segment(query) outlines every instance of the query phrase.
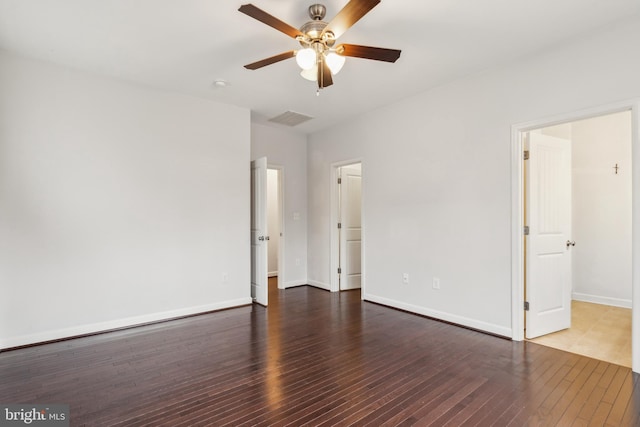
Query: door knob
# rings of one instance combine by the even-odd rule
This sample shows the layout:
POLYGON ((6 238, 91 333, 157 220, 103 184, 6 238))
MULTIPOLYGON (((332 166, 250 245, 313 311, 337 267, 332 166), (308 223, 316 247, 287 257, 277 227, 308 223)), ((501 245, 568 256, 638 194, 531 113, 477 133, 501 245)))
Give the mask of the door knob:
POLYGON ((259 236, 258 239, 260 241, 264 241, 265 239, 265 237, 263 236, 259 236))
POLYGON ((566 245, 567 249, 571 246, 575 246, 576 242, 574 241, 567 240, 566 245))

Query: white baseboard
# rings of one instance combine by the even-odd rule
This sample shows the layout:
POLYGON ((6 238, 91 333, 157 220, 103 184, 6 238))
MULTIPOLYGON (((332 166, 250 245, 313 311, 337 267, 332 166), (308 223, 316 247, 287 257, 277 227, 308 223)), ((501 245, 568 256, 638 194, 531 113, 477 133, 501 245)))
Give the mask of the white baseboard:
POLYGON ((109 321, 90 324, 55 330, 41 332, 33 334, 0 339, 0 349, 10 348, 33 344, 96 333, 160 321, 212 311, 236 307, 251 304, 253 299, 249 297, 239 299, 204 305, 126 318, 109 321))
POLYGON ((577 301, 593 303, 632 309, 632 302, 631 300, 606 297, 574 292, 572 295, 572 299, 577 301))
POLYGON ((274 271, 272 272, 268 272, 268 277, 271 277, 278 276, 278 271, 274 271))
POLYGON ((303 280, 293 280, 295 281, 290 281, 283 283, 283 288, 285 289, 294 287, 303 286, 307 285, 307 281, 303 280))
POLYGON ((430 309, 370 294, 364 294, 363 299, 367 301, 373 302, 407 311, 456 324, 498 335, 508 338, 512 338, 512 328, 493 324, 453 314, 430 309))
POLYGON ((308 280, 308 284, 311 286, 315 287, 329 291, 331 291, 331 289, 330 285, 325 283, 313 280, 308 280))

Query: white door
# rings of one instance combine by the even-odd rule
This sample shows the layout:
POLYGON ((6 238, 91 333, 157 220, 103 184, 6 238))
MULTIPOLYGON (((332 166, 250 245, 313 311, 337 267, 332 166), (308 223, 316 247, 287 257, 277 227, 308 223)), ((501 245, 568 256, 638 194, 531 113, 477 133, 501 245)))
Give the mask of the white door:
POLYGON ((568 140, 535 133, 529 133, 529 158, 526 168, 527 172, 526 209, 529 234, 526 238, 526 294, 530 309, 526 314, 526 338, 533 338, 571 327, 571 174, 571 142, 568 140))
POLYGON ((356 289, 361 287, 361 169, 358 164, 357 166, 345 166, 340 169, 341 178, 340 193, 340 221, 341 225, 340 232, 340 290, 356 289))
POLYGON ((264 157, 251 162, 251 295, 254 300, 262 305, 267 306, 268 302, 268 266, 267 262, 268 250, 267 242, 269 238, 267 234, 267 159, 264 157))

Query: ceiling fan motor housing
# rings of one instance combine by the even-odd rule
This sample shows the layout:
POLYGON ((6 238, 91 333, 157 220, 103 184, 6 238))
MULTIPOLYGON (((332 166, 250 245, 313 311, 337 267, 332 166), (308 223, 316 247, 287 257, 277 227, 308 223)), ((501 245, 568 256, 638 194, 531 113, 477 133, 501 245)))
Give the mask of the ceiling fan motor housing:
POLYGON ((311 19, 314 20, 323 20, 326 14, 326 8, 324 5, 320 4, 314 4, 310 6, 309 7, 308 12, 311 19))
POLYGON ((326 48, 329 48, 333 46, 335 42, 335 38, 332 32, 328 31, 323 34, 323 30, 327 27, 328 23, 322 20, 326 14, 326 7, 321 4, 313 4, 308 8, 309 15, 312 20, 307 22, 300 27, 300 30, 306 37, 298 39, 300 44, 304 47, 309 47, 319 43, 326 48))

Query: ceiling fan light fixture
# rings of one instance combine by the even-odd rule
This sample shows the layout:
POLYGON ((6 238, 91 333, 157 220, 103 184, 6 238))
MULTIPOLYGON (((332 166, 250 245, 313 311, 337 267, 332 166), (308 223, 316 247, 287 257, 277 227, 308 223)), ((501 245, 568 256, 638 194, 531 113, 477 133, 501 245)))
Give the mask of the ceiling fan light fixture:
POLYGON ((347 56, 394 63, 400 56, 401 50, 350 44, 335 45, 337 39, 378 4, 381 0, 348 0, 347 3, 329 23, 323 21, 326 11, 325 5, 319 4, 312 4, 308 10, 311 21, 306 22, 298 29, 284 22, 251 4, 244 4, 238 10, 250 17, 255 19, 292 38, 300 44, 303 49, 297 50, 291 50, 245 65, 245 69, 254 70, 291 58, 295 56, 297 64, 302 68, 301 77, 318 83, 318 92, 322 89, 333 85, 333 76, 339 73, 345 62, 347 56))
POLYGON ((309 69, 303 70, 301 71, 300 75, 304 78, 310 81, 316 82, 318 73, 317 68, 317 63, 315 66, 309 69))
POLYGON ((345 62, 346 58, 332 51, 327 52, 325 55, 327 65, 331 71, 332 74, 335 75, 339 73, 343 66, 345 62))
POLYGON ((304 70, 308 70, 313 68, 316 64, 316 53, 314 49, 310 48, 299 49, 296 55, 296 61, 299 66, 304 70))

